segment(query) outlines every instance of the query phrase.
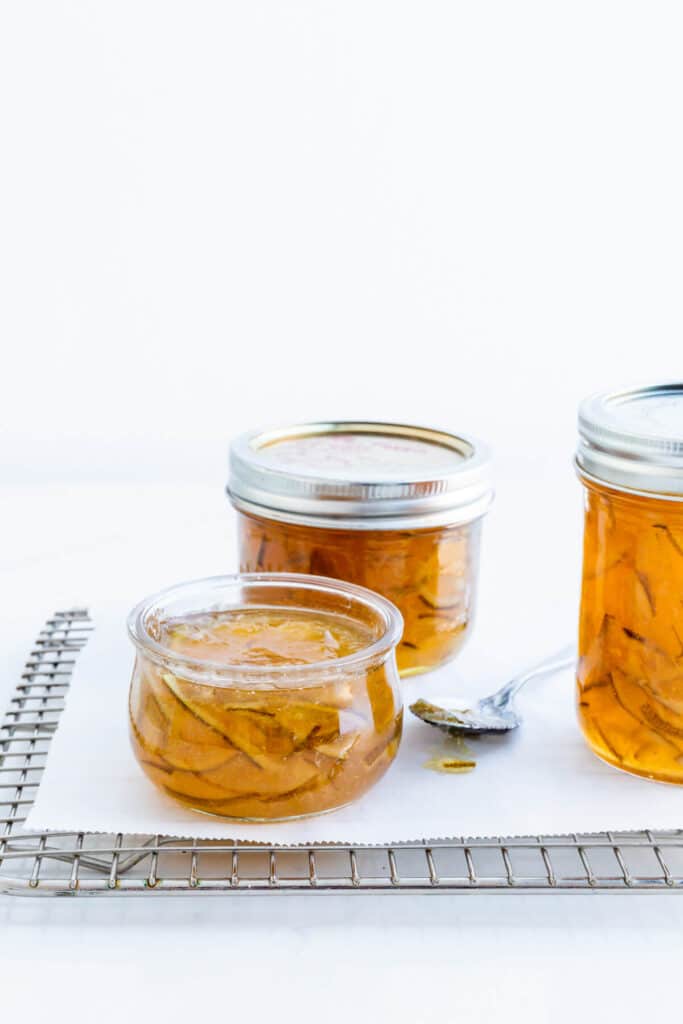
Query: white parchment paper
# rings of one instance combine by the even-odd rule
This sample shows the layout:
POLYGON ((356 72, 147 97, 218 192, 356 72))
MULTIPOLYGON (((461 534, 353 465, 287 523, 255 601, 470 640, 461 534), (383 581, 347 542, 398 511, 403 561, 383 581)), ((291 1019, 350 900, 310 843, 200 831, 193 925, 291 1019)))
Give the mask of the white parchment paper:
MULTIPOLYGON (((601 763, 587 750, 576 723, 572 671, 530 684, 519 699, 525 720, 521 730, 505 738, 475 740, 469 744, 478 766, 468 775, 441 775, 423 767, 431 756, 446 749, 440 733, 406 714, 405 733, 396 762, 376 787, 361 800, 336 812, 296 822, 258 825, 227 821, 192 812, 159 792, 140 770, 130 748, 127 729, 127 694, 133 657, 125 629, 126 605, 93 608, 96 629, 86 649, 78 656, 73 682, 28 824, 29 829, 78 830, 161 834, 184 837, 245 839, 273 843, 350 842, 360 844, 471 836, 498 836, 680 827, 683 823, 683 791, 623 774, 601 763)), ((476 638, 457 665, 403 684, 407 703, 421 695, 432 697, 456 692, 485 693, 528 662, 529 633, 514 627, 510 605, 502 600, 496 613, 496 601, 476 638)), ((556 628, 538 631, 538 619, 554 611, 538 609, 533 631, 537 641, 533 660, 572 637, 556 628)))

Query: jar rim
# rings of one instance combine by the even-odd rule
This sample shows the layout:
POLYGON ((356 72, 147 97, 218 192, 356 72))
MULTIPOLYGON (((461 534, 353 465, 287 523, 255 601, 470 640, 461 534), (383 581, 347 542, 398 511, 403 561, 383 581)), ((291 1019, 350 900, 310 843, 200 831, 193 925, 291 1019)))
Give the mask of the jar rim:
MULTIPOLYGON (((143 599, 132 609, 127 618, 128 635, 137 650, 152 660, 165 666, 170 664, 179 665, 192 677, 210 675, 214 680, 227 675, 247 678, 252 681, 285 677, 302 680, 325 673, 330 674, 382 658, 397 646, 403 632, 403 618, 394 604, 382 596, 367 588, 340 580, 314 575, 290 573, 236 573, 186 581, 161 590, 143 599), (163 600, 178 598, 197 589, 202 592, 219 591, 232 587, 238 588, 244 584, 256 584, 289 587, 322 592, 329 595, 338 594, 355 601, 374 612, 385 625, 382 634, 366 647, 340 658, 304 664, 282 663, 270 665, 217 662, 173 651, 152 637, 146 628, 145 617, 163 600)), ((205 602, 203 607, 196 607, 194 611, 219 610, 207 607, 205 602)), ((250 607, 245 601, 242 605, 235 603, 231 607, 250 607)), ((231 685, 237 685, 232 678, 231 685)))
POLYGON ((601 476, 597 476, 586 471, 579 460, 574 458, 574 467, 579 480, 587 487, 598 488, 609 492, 617 496, 622 496, 628 498, 642 498, 657 502, 667 502, 675 504, 683 504, 683 495, 671 492, 654 490, 647 490, 615 483, 601 476))
POLYGON ((317 515, 292 512, 243 500, 227 487, 225 492, 235 510, 246 515, 272 522, 330 530, 367 532, 424 531, 471 525, 485 516, 493 500, 493 490, 475 503, 459 509, 446 508, 436 512, 396 516, 383 516, 317 515))

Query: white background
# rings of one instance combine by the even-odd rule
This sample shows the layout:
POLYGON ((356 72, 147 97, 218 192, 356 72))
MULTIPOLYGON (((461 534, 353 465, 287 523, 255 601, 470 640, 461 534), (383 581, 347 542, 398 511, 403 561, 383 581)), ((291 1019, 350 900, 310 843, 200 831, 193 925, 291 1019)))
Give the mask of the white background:
MULTIPOLYGON (((285 418, 364 416, 430 423, 480 434, 498 453, 499 499, 490 524, 501 538, 507 508, 527 525, 509 539, 507 560, 483 566, 490 594, 498 573, 519 581, 518 613, 533 641, 533 601, 553 601, 565 616, 578 571, 579 497, 571 467, 576 402, 594 389, 681 375, 683 188, 681 13, 677 2, 410 2, 399 0, 83 3, 0 3, 0 475, 3 701, 42 618, 64 603, 130 594, 233 565, 224 498, 227 441, 237 430, 285 418), (557 517, 557 551, 533 552, 534 520, 557 517)), ((224 1013, 252 1019, 489 1020, 496 1011, 533 1020, 594 1018, 609 1005, 623 1021, 670 1007, 680 963, 683 909, 674 898, 334 898, 186 904, 0 902, 1 1006, 34 1016, 36 1000, 46 1000, 54 1017, 78 1019, 92 1002, 101 1018, 186 1020, 224 1013)))

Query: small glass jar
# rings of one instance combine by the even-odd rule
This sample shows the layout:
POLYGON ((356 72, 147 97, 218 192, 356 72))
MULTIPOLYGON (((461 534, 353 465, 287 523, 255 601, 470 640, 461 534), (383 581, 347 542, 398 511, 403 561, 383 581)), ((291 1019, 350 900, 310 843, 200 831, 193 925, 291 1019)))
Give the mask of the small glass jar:
POLYGON ((582 403, 579 418, 580 441, 577 456, 578 471, 586 489, 583 569, 579 632, 578 717, 589 746, 604 761, 634 774, 671 783, 683 783, 683 384, 670 384, 596 396, 582 403))
POLYGON ((404 619, 404 633, 396 655, 401 676, 415 675, 443 664, 457 654, 471 630, 475 603, 481 522, 492 498, 488 452, 481 442, 427 428, 372 422, 337 422, 296 425, 243 435, 232 442, 229 495, 238 512, 239 559, 241 571, 281 571, 321 574, 353 582, 382 594, 398 607, 404 619))
POLYGON ((168 795, 196 810, 230 818, 257 821, 296 818, 333 810, 362 796, 383 775, 395 757, 401 736, 403 710, 394 655, 402 627, 400 614, 388 601, 357 586, 316 577, 280 574, 257 574, 220 577, 185 583, 144 600, 129 614, 128 631, 137 651, 129 698, 130 733, 135 756, 148 777, 168 795), (220 654, 220 628, 238 625, 252 614, 275 620, 282 650, 275 654, 263 649, 259 629, 245 636, 245 656, 230 664, 220 654), (350 654, 338 657, 333 653, 312 664, 301 661, 301 635, 308 627, 334 645, 334 628, 363 639, 350 654))

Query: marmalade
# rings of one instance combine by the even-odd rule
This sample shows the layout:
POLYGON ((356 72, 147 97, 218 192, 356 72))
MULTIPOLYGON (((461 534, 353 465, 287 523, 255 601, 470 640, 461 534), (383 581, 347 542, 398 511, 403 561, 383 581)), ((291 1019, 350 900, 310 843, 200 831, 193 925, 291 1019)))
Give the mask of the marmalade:
POLYGON ((402 676, 410 676, 429 670, 454 657, 463 645, 473 618, 479 549, 480 520, 458 526, 418 530, 357 530, 331 529, 267 520, 240 512, 238 516, 239 528, 240 570, 245 572, 280 571, 307 573, 350 581, 382 594, 399 608, 404 621, 404 632, 396 653, 399 671, 402 676))
POLYGON ((603 760, 635 774, 670 782, 683 783, 683 504, 675 501, 623 493, 583 480, 587 488, 578 672, 578 706, 580 723, 590 746, 603 760))
POLYGON ((130 697, 130 725, 134 751, 146 774, 170 796, 195 808, 212 814, 256 820, 297 817, 341 806, 363 794, 385 771, 395 756, 401 735, 402 711, 396 687, 393 657, 340 664, 338 660, 363 651, 377 638, 370 626, 341 613, 325 610, 254 606, 151 621, 148 627, 153 640, 167 651, 173 670, 138 652, 130 697), (215 686, 191 678, 194 661, 198 667, 214 665, 228 673, 227 681, 215 686), (320 668, 313 680, 297 681, 296 668, 314 665, 320 668), (258 667, 267 674, 241 674, 239 668, 258 667))

